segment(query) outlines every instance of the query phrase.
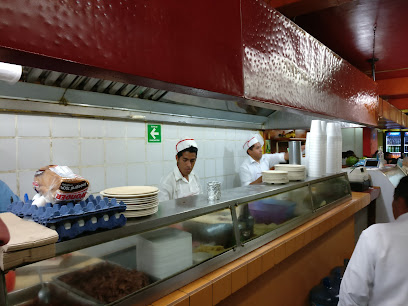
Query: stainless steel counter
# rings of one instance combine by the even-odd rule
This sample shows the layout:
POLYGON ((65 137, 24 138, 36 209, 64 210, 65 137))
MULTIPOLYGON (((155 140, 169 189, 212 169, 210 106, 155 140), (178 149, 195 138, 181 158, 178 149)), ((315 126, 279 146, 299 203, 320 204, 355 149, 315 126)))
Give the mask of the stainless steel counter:
POLYGON ((291 182, 281 185, 260 184, 223 190, 220 200, 210 202, 205 195, 199 195, 173 200, 165 201, 160 203, 159 210, 156 214, 147 217, 128 220, 125 226, 118 229, 110 230, 108 235, 104 232, 97 233, 63 242, 58 243, 56 249, 57 256, 63 254, 113 240, 125 237, 146 231, 152 229, 161 227, 219 210, 243 203, 285 192, 292 189, 307 186, 313 183, 323 182, 328 178, 342 177, 343 173, 334 175, 329 175, 318 178, 307 177, 306 180, 299 182, 291 182))
MULTIPOLYGON (((210 203, 206 196, 202 195, 162 202, 158 212, 152 216, 135 219, 129 219, 124 227, 112 230, 100 232, 62 242, 56 244, 57 255, 74 252, 98 245, 98 249, 104 249, 113 253, 118 251, 112 244, 131 250, 129 260, 133 264, 139 256, 131 252, 144 249, 139 246, 137 240, 147 232, 167 231, 178 229, 192 236, 193 242, 192 247, 189 251, 191 255, 193 249, 197 248, 197 243, 201 246, 218 245, 222 247, 222 251, 198 262, 194 261, 187 266, 164 277, 156 279, 154 283, 125 297, 118 299, 114 304, 126 305, 147 304, 244 255, 331 209, 336 205, 351 198, 351 192, 346 172, 319 178, 308 178, 304 181, 298 182, 292 182, 282 185, 271 185, 263 184, 237 188, 222 191, 221 199, 210 203), (274 206, 271 221, 263 220, 263 212, 258 216, 250 209, 259 204, 274 206), (247 227, 250 222, 252 227, 252 232, 247 232, 247 227), (202 231, 211 228, 211 231, 202 231), (214 239, 209 242, 208 238, 214 239), (203 237, 203 233, 208 236, 203 237)), ((9 301, 18 301, 25 292, 33 292, 32 284, 19 291, 10 294, 9 301)), ((96 261, 107 260, 105 255, 99 254, 87 254, 95 257, 96 261)), ((4 274, 1 272, 0 283, 4 288, 4 274)), ((137 269, 143 271, 144 266, 137 263, 137 269)), ((0 301, 8 299, 0 292, 0 301)), ((63 274, 67 271, 62 267, 58 274, 63 274)), ((125 268, 131 268, 124 263, 125 268)))

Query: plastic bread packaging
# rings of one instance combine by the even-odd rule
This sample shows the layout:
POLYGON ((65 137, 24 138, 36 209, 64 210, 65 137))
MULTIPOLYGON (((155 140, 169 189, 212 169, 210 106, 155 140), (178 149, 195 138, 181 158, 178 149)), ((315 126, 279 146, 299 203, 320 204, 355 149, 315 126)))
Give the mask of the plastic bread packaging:
POLYGON ((37 170, 34 176, 33 187, 37 194, 33 199, 33 205, 43 206, 47 203, 52 203, 52 204, 68 202, 79 202, 85 198, 89 187, 89 181, 76 174, 67 166, 50 165, 41 168, 37 170))

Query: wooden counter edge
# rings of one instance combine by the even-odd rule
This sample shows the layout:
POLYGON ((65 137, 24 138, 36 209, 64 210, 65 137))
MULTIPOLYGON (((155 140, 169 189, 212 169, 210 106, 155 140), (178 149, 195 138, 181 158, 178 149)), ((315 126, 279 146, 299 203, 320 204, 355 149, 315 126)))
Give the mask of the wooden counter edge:
MULTIPOLYGON (((209 305, 203 301, 197 303, 188 298, 195 294, 199 294, 201 290, 208 290, 210 286, 217 286, 218 283, 225 278, 234 283, 242 287, 294 253, 305 246, 368 205, 371 201, 369 193, 353 192, 351 199, 337 206, 325 213, 313 219, 255 250, 228 264, 177 290, 155 302, 151 305, 175 305, 179 306, 192 305, 209 305), (235 275, 241 279, 234 279, 235 275)), ((214 304, 227 297, 238 289, 232 284, 229 290, 222 296, 213 296, 212 300, 214 304)), ((209 292, 214 295, 214 289, 217 293, 217 288, 212 288, 209 292)))

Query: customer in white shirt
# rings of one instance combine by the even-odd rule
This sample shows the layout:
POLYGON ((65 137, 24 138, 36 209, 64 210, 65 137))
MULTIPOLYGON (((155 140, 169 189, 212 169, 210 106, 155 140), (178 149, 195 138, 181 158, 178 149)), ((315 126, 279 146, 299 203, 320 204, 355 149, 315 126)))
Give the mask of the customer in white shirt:
POLYGON ((343 306, 358 305, 378 305, 385 306, 408 305, 408 266, 407 262, 408 252, 408 177, 403 177, 400 181, 394 192, 394 199, 392 205, 394 216, 396 220, 390 223, 379 224, 375 224, 364 230, 360 237, 347 267, 340 286, 339 305, 343 306))
POLYGON ((176 157, 177 164, 173 170, 161 180, 159 198, 160 201, 164 201, 186 197, 202 193, 199 177, 193 172, 193 169, 197 158, 198 146, 194 139, 186 137, 178 142, 176 145, 176 157))
POLYGON ((264 143, 262 138, 259 134, 255 134, 248 137, 242 148, 248 153, 248 158, 244 161, 240 167, 239 173, 241 182, 241 186, 246 186, 251 184, 255 184, 262 183, 262 171, 270 170, 270 168, 279 163, 285 163, 289 158, 288 153, 264 154, 262 152, 262 147, 264 143))

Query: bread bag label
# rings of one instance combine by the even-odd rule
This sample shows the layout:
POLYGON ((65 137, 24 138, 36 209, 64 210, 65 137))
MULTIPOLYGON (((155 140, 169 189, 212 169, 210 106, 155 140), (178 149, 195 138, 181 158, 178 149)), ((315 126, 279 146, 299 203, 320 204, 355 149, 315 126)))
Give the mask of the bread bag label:
POLYGON ((47 202, 54 203, 73 201, 75 202, 83 200, 86 196, 89 186, 89 181, 74 173, 69 167, 65 166, 50 165, 37 170, 34 176, 33 187, 36 191, 38 193, 46 198, 47 202))

